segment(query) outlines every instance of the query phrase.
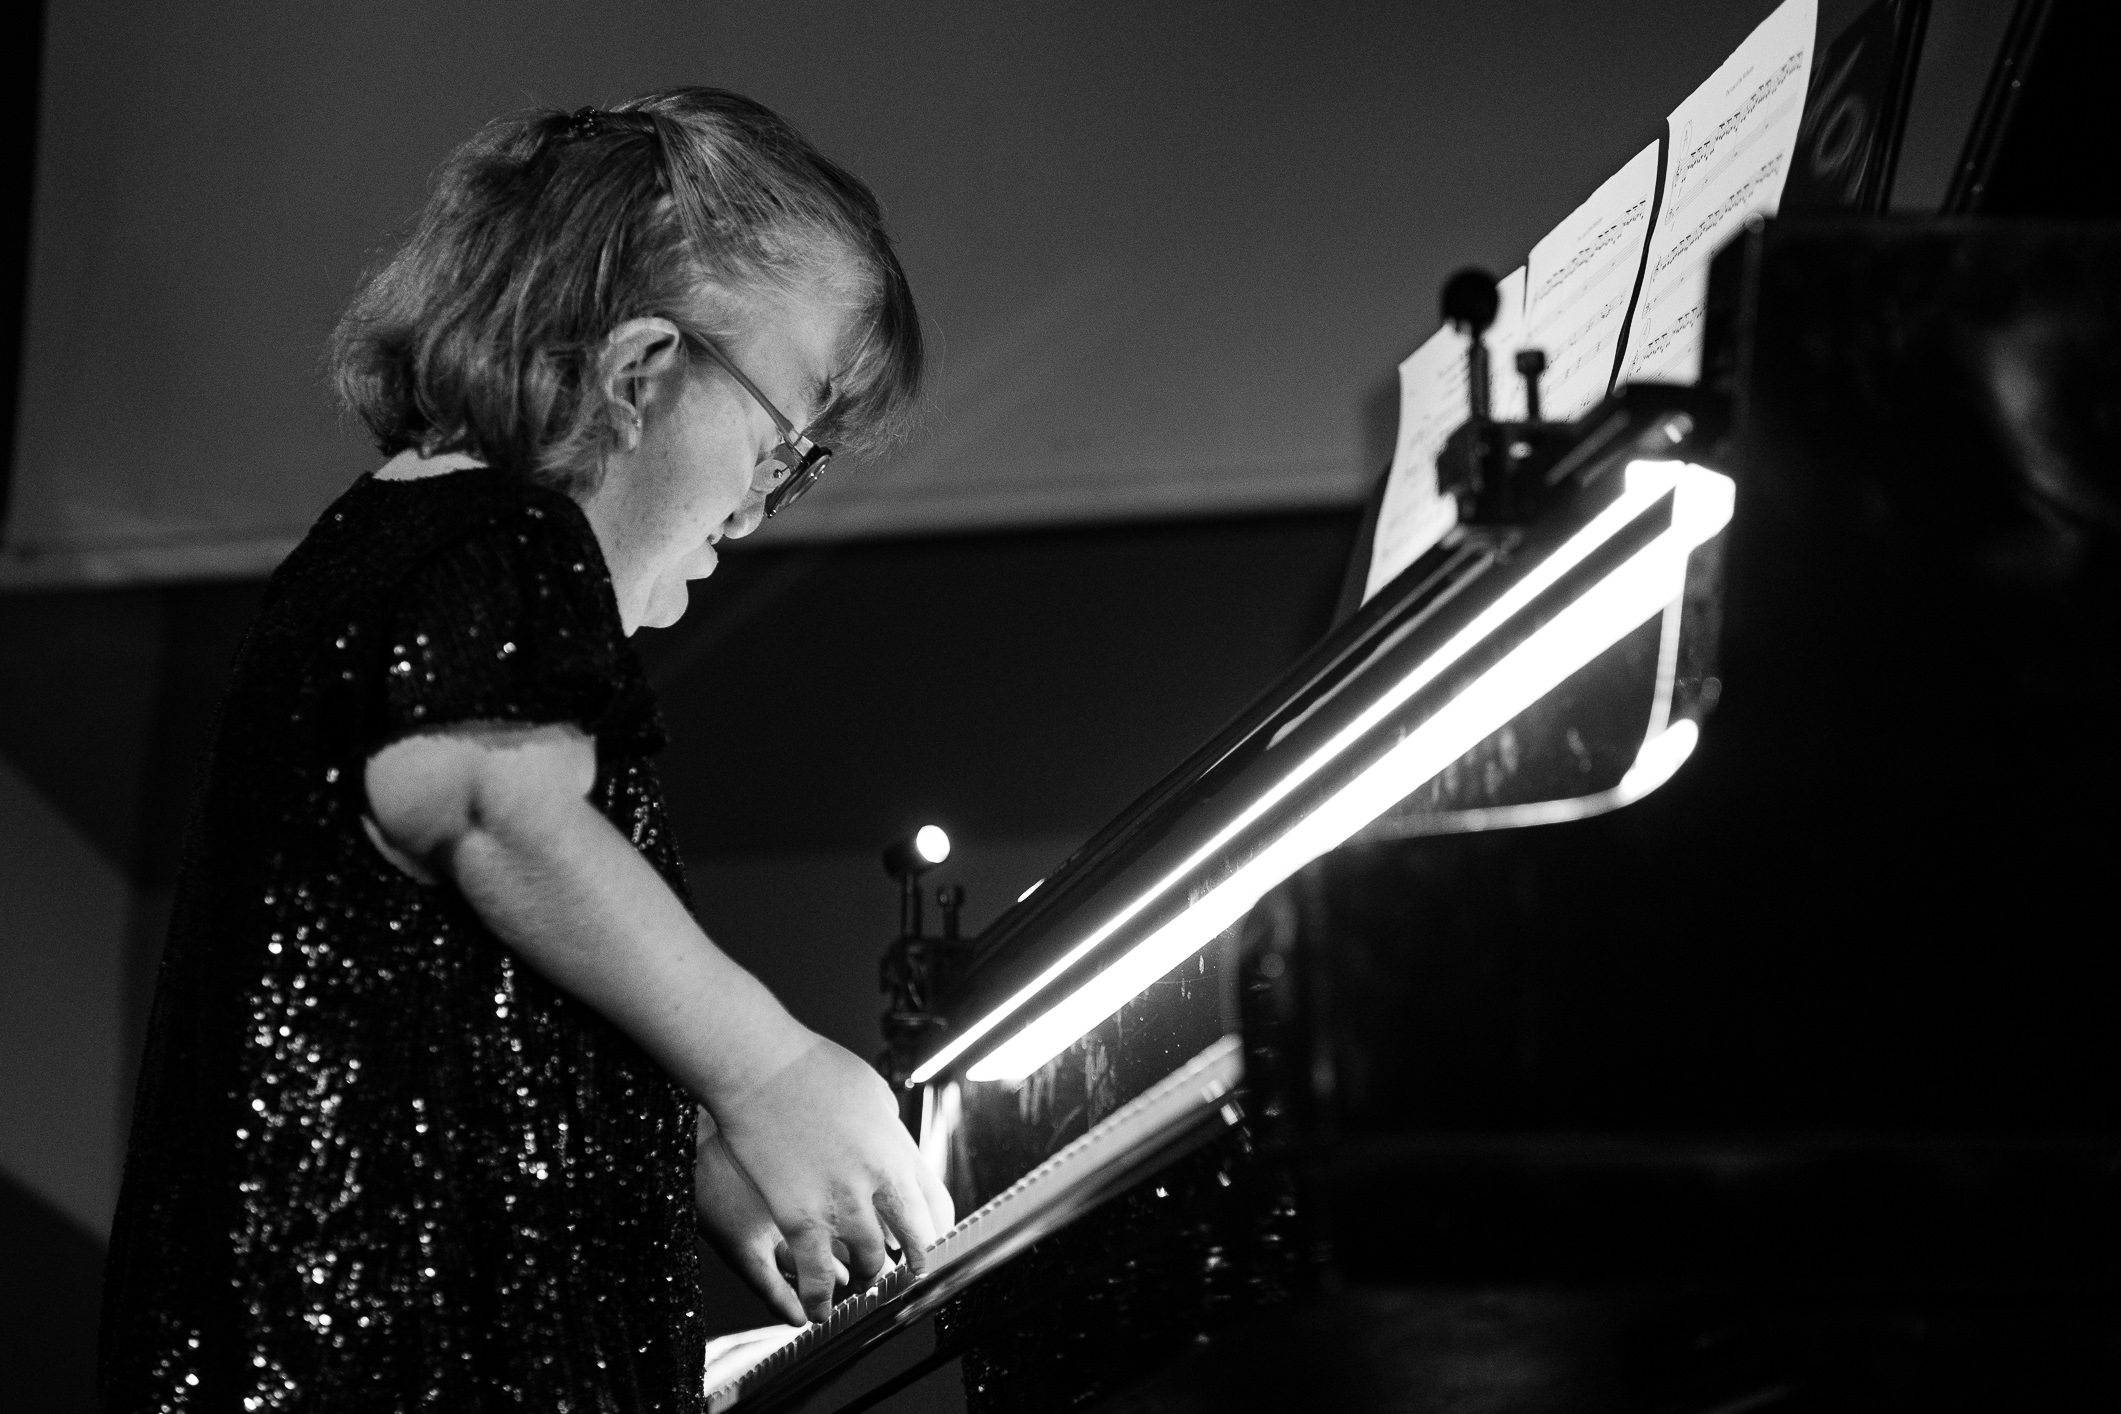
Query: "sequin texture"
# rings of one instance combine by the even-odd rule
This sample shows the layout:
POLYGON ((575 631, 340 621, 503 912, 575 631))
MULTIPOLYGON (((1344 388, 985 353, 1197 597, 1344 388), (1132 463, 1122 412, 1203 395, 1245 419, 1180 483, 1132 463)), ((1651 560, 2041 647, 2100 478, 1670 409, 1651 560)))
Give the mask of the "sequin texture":
POLYGON ((462 721, 575 722, 597 737, 599 768, 593 800, 682 896, 685 886, 651 763, 662 731, 587 522, 569 499, 499 471, 473 470, 405 483, 364 479, 338 501, 277 573, 237 661, 194 819, 157 991, 106 1282, 100 1379, 106 1411, 405 1410, 694 1411, 701 1346, 690 1178, 695 1112, 689 1098, 633 1042, 516 957, 449 887, 418 883, 387 864, 365 838, 363 764, 378 746, 409 733, 462 721))

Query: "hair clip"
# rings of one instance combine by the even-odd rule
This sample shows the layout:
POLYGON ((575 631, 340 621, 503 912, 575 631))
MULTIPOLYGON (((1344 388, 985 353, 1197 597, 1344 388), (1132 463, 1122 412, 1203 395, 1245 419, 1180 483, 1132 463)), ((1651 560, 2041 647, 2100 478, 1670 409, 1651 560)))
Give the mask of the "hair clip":
POLYGON ((578 139, 596 136, 600 130, 600 120, 602 116, 599 111, 591 107, 585 106, 572 113, 566 132, 569 137, 578 139))

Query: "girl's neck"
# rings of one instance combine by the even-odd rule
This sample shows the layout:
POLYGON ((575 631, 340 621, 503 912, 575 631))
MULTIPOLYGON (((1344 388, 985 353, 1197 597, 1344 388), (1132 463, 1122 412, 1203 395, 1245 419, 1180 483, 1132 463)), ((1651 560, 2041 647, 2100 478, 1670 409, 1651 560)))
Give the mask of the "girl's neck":
POLYGON ((409 481, 485 466, 481 460, 467 453, 455 452, 444 453, 430 457, 423 455, 417 448, 409 448, 393 457, 374 473, 375 479, 389 481, 409 481))

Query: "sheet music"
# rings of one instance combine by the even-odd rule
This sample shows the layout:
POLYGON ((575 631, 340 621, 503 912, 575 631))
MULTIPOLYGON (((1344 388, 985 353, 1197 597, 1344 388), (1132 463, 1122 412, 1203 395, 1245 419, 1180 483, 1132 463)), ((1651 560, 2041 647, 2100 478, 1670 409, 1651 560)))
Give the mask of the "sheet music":
MULTIPOLYGON (((1699 377, 1708 263, 1750 214, 1776 211, 1799 135, 1815 37, 1817 0, 1784 0, 1713 74, 1669 115, 1661 184, 1656 145, 1637 154, 1535 247, 1527 263, 1499 283, 1500 307, 1489 337, 1492 410, 1499 420, 1522 419, 1527 407, 1513 357, 1522 347, 1538 347, 1548 356, 1541 411, 1552 420, 1579 416, 1607 394, 1625 325, 1619 379, 1691 382, 1699 377)), ((1373 541, 1365 600, 1447 534, 1456 523, 1456 505, 1436 489, 1435 456, 1467 413, 1464 337, 1443 328, 1400 364, 1399 434, 1373 541)))
POLYGON ((1751 213, 1774 214, 1788 175, 1800 129, 1816 27, 1816 0, 1785 0, 1738 48, 1713 76, 1670 113, 1661 208, 1650 238, 1648 263, 1628 338, 1619 380, 1693 382, 1699 376, 1708 263, 1751 213))
POLYGON ((1523 344, 1546 353, 1548 368, 1541 382, 1543 414, 1549 420, 1570 420, 1589 410, 1609 392, 1619 343, 1651 223, 1658 179, 1658 145, 1651 142, 1533 248, 1528 259, 1523 344))
MULTIPOLYGON (((1365 600, 1451 531, 1457 520, 1456 501, 1438 492, 1434 460, 1451 432, 1468 418, 1466 338, 1448 326, 1441 329, 1399 365, 1401 396, 1397 443, 1376 528, 1364 596, 1365 600)), ((1522 418, 1524 410, 1523 388, 1512 361, 1521 341, 1526 270, 1521 266, 1498 283, 1499 311, 1488 333, 1491 407, 1498 418, 1522 418)))

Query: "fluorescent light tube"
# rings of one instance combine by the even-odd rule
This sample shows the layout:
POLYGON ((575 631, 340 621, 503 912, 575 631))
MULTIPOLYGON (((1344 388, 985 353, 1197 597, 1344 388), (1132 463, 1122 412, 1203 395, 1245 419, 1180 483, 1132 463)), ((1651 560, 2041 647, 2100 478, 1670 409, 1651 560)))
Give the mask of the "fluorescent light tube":
POLYGON ((1672 462, 1630 463, 1621 496, 1182 863, 914 1072, 914 1083, 929 1079, 1026 1004, 1069 967, 1176 885, 1500 627, 1668 491, 1676 493, 1671 527, 1565 608, 1381 757, 1200 898, 976 1064, 967 1074, 970 1080, 1018 1079, 1034 1070, 1245 914, 1265 892, 1366 825, 1639 624, 1661 611, 1682 589, 1687 554, 1728 522, 1735 493, 1730 478, 1691 464, 1672 462))

